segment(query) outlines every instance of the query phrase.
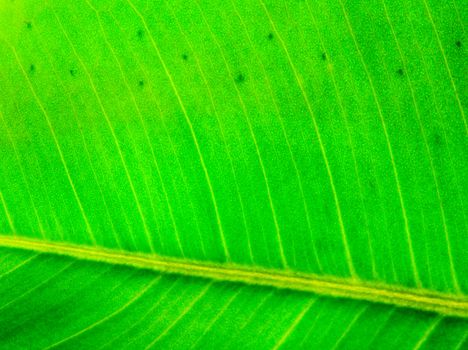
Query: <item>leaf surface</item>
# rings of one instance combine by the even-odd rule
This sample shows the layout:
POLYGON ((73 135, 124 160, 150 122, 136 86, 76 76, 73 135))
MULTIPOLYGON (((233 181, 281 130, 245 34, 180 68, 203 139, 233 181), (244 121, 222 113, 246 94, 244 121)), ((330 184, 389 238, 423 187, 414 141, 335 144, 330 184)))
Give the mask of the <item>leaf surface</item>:
POLYGON ((327 1, 158 1, 115 0, 74 2, 5 0, 0 2, 0 209, 1 278, 0 335, 5 347, 74 347, 239 348, 311 348, 406 348, 431 347, 462 348, 468 331, 464 318, 468 311, 467 209, 468 147, 466 111, 466 57, 464 24, 467 14, 460 1, 371 2, 327 1), (171 268, 156 268, 101 258, 99 251, 170 261, 171 268), (282 276, 299 276, 307 282, 338 280, 332 289, 301 288, 281 282, 282 276), (252 276, 267 271, 273 282, 239 277, 238 268, 252 276), (197 264, 224 271, 222 277, 195 272, 197 264), (419 300, 427 295, 444 305, 425 307, 419 300), (364 292, 337 292, 339 286, 370 288, 364 292), (375 321, 378 326, 372 336, 364 331, 375 321), (69 253, 80 246, 88 255, 69 253), (175 262, 191 267, 181 271, 174 267, 175 262), (375 298, 382 290, 391 291, 382 299, 375 298), (404 290, 403 301, 394 295, 404 290), (39 254, 22 264, 30 254, 39 254), (104 260, 107 264, 84 260, 104 260))

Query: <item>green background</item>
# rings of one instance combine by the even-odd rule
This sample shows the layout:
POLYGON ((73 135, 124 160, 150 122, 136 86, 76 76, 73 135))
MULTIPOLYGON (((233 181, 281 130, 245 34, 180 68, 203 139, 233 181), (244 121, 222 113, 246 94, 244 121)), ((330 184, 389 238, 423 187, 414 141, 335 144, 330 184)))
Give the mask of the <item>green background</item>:
MULTIPOLYGON (((465 28, 467 12, 461 1, 241 1, 199 0, 177 1, 1 1, 0 13, 0 233, 10 235, 211 262, 294 271, 438 291, 461 296, 468 292, 467 225, 468 131, 466 119, 466 59, 465 28)), ((350 309, 333 300, 324 303, 339 320, 338 308, 353 315, 360 302, 350 302, 350 309)))

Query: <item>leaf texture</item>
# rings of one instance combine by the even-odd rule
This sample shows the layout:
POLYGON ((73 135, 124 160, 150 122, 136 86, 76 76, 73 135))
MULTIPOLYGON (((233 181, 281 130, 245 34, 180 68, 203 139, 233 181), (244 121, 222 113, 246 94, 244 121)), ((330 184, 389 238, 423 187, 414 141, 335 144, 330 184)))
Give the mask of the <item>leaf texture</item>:
POLYGON ((466 119, 466 72, 465 25, 467 12, 460 0, 373 1, 177 0, 173 1, 115 0, 44 1, 0 0, 0 241, 2 245, 0 315, 4 348, 46 348, 56 344, 64 348, 148 348, 278 348, 464 348, 468 332, 466 320, 417 310, 408 310, 390 297, 383 306, 364 296, 357 300, 298 291, 296 287, 277 289, 249 282, 208 280, 133 267, 85 261, 79 257, 63 257, 69 247, 134 254, 223 267, 238 266, 246 270, 338 280, 347 283, 434 294, 459 303, 465 316, 468 290, 468 209, 468 127, 466 119), (54 252, 16 250, 24 242, 39 242, 56 247, 54 252), (366 334, 369 324, 377 328, 366 334))
POLYGON ((264 349, 280 347, 286 349, 309 348, 336 349, 391 348, 398 349, 430 348, 460 349, 466 341, 467 320, 360 301, 311 296, 310 294, 234 283, 216 282, 182 276, 161 274, 115 265, 109 265, 57 256, 3 248, 0 268, 1 284, 0 348, 57 349, 143 349, 147 348, 162 349, 264 349))

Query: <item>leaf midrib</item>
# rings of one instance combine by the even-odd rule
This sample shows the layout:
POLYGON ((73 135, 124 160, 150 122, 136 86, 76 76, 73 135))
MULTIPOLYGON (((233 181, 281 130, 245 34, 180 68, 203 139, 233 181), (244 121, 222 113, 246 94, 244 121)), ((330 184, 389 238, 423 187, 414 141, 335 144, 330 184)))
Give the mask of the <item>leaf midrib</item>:
POLYGON ((281 271, 256 267, 252 268, 230 264, 219 264, 170 258, 145 254, 111 250, 103 248, 82 246, 36 240, 14 236, 0 236, 0 247, 24 249, 44 253, 48 253, 69 256, 74 258, 119 265, 124 265, 166 273, 179 274, 222 281, 237 282, 253 285, 265 286, 319 294, 324 296, 341 297, 395 305, 399 307, 407 307, 420 310, 435 312, 446 315, 468 318, 468 298, 464 295, 455 295, 422 289, 400 287, 381 283, 372 283, 349 278, 327 277, 288 271, 281 271))

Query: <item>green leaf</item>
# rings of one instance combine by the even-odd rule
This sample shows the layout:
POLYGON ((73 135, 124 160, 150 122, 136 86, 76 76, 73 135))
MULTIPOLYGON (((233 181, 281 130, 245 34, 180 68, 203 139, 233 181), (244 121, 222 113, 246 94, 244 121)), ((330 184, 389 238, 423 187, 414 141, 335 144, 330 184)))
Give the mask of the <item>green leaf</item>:
POLYGON ((362 349, 464 348, 468 331, 468 223, 467 219, 468 129, 466 118, 466 57, 464 25, 467 14, 460 1, 333 1, 190 1, 80 0, 75 2, 0 0, 0 348, 72 348, 269 349, 273 348, 362 349))
POLYGON ((313 295, 301 292, 228 282, 217 282, 184 276, 152 273, 147 270, 135 269, 118 265, 107 265, 55 255, 38 254, 33 252, 2 249, 2 255, 7 257, 2 263, 0 293, 2 302, 0 323, 1 329, 0 348, 14 348, 113 349, 118 348, 141 349, 152 347, 159 349, 240 349, 285 348, 354 349, 371 348, 411 349, 417 347, 453 349, 460 348, 466 338, 467 320, 460 318, 454 318, 381 304, 349 299, 338 299, 313 295))

